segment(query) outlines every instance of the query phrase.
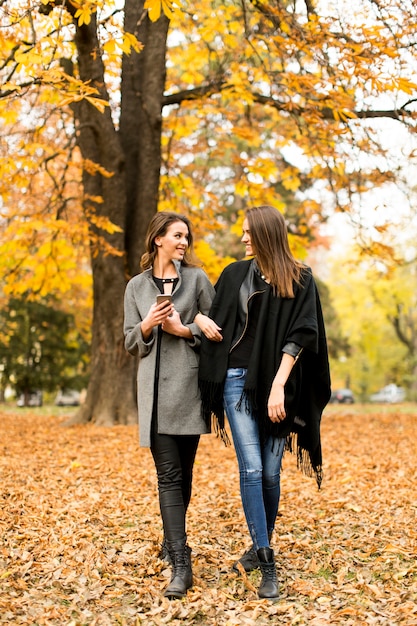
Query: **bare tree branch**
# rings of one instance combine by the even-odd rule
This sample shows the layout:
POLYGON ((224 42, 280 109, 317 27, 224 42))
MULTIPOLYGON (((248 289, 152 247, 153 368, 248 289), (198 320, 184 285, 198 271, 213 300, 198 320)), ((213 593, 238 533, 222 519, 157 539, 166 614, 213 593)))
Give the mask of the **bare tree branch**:
MULTIPOLYGON (((218 94, 225 90, 234 86, 222 80, 211 82, 196 88, 165 95, 163 99, 163 106, 174 105, 180 105, 182 102, 194 100, 218 94)), ((409 111, 406 108, 417 101, 417 99, 411 99, 405 103, 402 107, 396 109, 378 110, 351 110, 352 118, 362 119, 389 118, 403 122, 417 119, 417 112, 409 111)), ((251 93, 255 102, 272 107, 279 111, 286 112, 300 116, 306 113, 306 109, 297 106, 292 103, 290 108, 288 104, 280 102, 274 98, 257 93, 251 93)), ((317 102, 317 110, 322 118, 326 120, 336 120, 334 109, 328 107, 323 107, 317 102)))

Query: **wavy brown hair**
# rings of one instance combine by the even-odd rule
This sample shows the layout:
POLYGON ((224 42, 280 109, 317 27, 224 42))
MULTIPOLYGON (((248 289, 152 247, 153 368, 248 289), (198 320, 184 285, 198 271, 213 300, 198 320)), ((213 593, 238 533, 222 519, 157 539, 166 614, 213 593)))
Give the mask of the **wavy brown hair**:
POLYGON ((259 267, 262 273, 267 276, 275 294, 283 297, 294 298, 294 284, 300 284, 301 276, 301 269, 305 266, 295 259, 291 252, 288 240, 288 231, 284 217, 276 208, 266 205, 247 209, 245 215, 248 221, 252 247, 259 267))
POLYGON ((155 242, 155 238, 164 236, 171 225, 177 222, 182 222, 188 227, 188 247, 181 262, 185 266, 197 266, 198 262, 193 249, 193 238, 191 224, 187 217, 176 213, 160 211, 156 213, 151 220, 148 226, 147 233, 145 239, 145 251, 141 258, 140 266, 143 271, 153 266, 155 258, 157 254, 157 247, 155 242))

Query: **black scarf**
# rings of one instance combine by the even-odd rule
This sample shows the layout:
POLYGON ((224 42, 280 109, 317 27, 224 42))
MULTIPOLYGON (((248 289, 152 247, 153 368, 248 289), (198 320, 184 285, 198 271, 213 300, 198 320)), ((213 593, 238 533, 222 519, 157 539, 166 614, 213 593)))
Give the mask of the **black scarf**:
MULTIPOLYGON (((301 285, 295 285, 295 298, 283 298, 275 296, 268 285, 262 298, 253 350, 247 372, 243 401, 256 411, 262 439, 269 436, 287 438, 287 449, 297 453, 298 466, 308 475, 314 474, 319 487, 322 479, 322 457, 320 435, 321 416, 330 396, 330 379, 326 338, 319 296, 310 268, 302 270, 301 285), (267 403, 272 383, 280 364, 283 348, 287 342, 294 342, 303 348, 302 354, 295 364, 285 387, 286 419, 278 424, 271 422, 267 412, 267 403)), ((222 328, 223 342, 212 342, 202 336, 200 359, 199 381, 205 419, 209 424, 213 416, 215 429, 227 443, 224 418, 223 391, 229 355, 237 315, 240 287, 247 273, 254 271, 254 260, 234 262, 224 270, 216 285, 216 295, 209 315, 222 328)))

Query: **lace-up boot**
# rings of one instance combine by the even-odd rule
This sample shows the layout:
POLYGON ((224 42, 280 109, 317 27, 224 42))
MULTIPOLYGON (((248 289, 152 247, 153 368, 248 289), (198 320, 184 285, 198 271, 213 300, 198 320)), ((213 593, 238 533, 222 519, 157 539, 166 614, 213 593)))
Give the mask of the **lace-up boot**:
POLYGON ((191 564, 191 550, 186 544, 186 540, 185 536, 182 540, 171 542, 166 542, 172 563, 173 571, 171 581, 164 593, 164 596, 171 599, 182 598, 186 595, 187 590, 193 585, 193 578, 191 564))
MULTIPOLYGON (((260 567, 259 560, 255 549, 253 545, 243 553, 242 557, 235 562, 232 567, 232 570, 238 573, 239 571, 238 566, 239 562, 243 567, 246 572, 250 572, 260 567)), ((272 538, 272 532, 268 532, 269 544, 272 538)))
POLYGON ((256 552, 253 545, 248 549, 247 549, 239 559, 234 563, 232 567, 233 571, 239 573, 238 564, 240 563, 243 567, 246 572, 250 572, 260 567, 259 560, 256 552))
POLYGON ((262 574, 262 580, 258 592, 259 598, 278 599, 279 595, 276 568, 273 550, 269 548, 264 547, 257 550, 257 554, 262 574))
POLYGON ((172 563, 171 558, 169 553, 166 539, 164 537, 161 544, 159 555, 158 555, 160 559, 166 562, 167 564, 172 565, 172 563))

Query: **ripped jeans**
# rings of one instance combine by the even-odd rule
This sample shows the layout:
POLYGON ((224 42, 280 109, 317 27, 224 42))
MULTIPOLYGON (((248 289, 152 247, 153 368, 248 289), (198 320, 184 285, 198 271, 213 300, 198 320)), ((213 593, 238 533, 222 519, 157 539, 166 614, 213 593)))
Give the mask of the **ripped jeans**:
POLYGON ((280 494, 280 474, 282 458, 286 439, 270 437, 261 445, 257 418, 251 413, 246 413, 244 400, 239 410, 235 408, 241 397, 245 382, 247 370, 242 368, 232 368, 227 371, 224 392, 224 406, 231 430, 239 467, 241 499, 247 523, 255 550, 264 547, 269 547, 269 538, 273 531, 278 510, 280 494))

